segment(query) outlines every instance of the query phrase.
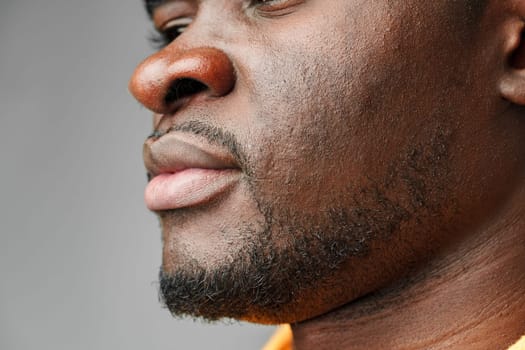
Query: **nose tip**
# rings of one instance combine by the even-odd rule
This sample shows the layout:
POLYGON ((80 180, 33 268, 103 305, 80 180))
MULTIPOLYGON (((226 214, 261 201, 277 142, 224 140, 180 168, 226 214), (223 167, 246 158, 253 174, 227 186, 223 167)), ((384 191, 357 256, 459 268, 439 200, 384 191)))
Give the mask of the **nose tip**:
POLYGON ((129 83, 129 89, 136 99, 147 108, 157 113, 167 113, 174 104, 184 98, 203 93, 213 97, 220 97, 228 94, 233 88, 235 84, 235 74, 233 64, 227 55, 219 49, 205 47, 191 49, 174 53, 162 51, 148 58, 137 67, 129 83))

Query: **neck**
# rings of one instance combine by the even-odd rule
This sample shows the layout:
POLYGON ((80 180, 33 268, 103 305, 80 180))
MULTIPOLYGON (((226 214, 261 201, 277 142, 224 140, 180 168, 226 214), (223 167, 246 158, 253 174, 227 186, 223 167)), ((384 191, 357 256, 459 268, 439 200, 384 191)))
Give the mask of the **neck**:
POLYGON ((518 209, 506 211, 506 215, 486 226, 437 257, 422 271, 386 289, 373 293, 325 315, 292 326, 295 348, 300 349, 402 349, 406 350, 427 349, 467 350, 492 349, 506 349, 525 334, 525 244, 525 210, 523 206, 525 196, 518 196, 511 207, 518 209))

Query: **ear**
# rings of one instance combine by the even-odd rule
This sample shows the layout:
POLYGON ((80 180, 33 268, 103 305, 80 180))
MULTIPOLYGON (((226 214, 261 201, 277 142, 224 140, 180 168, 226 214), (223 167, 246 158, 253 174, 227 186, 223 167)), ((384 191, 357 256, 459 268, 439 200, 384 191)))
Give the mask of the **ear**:
POLYGON ((505 52, 506 64, 503 76, 500 82, 500 93, 503 98, 516 105, 525 106, 525 0, 510 0, 511 5, 510 8, 512 18, 504 28, 505 44, 504 48, 505 52))

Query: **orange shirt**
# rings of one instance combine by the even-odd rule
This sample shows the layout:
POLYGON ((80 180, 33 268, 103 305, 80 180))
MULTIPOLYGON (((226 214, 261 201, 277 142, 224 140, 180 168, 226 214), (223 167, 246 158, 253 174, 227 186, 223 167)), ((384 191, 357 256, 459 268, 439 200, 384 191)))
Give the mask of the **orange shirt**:
MULTIPOLYGON (((289 325, 284 325, 279 327, 268 343, 265 346, 262 350, 293 350, 293 338, 291 329, 289 325)), ((525 350, 525 335, 515 344, 507 350, 525 350)))
POLYGON ((525 336, 521 338, 515 345, 511 346, 508 350, 525 350, 525 336))
POLYGON ((293 350, 293 337, 290 325, 281 325, 267 343, 262 350, 293 350))

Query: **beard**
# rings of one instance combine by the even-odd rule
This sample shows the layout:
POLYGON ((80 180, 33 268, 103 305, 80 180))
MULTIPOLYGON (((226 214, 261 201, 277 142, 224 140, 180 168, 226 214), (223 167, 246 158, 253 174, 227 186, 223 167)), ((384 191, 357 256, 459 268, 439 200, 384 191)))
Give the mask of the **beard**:
MULTIPOLYGON (((234 259, 212 269, 193 260, 185 262, 174 271, 167 273, 161 268, 159 275, 161 301, 174 316, 191 316, 213 321, 223 318, 243 319, 255 310, 264 310, 265 318, 279 319, 282 308, 292 303, 296 295, 315 286, 319 281, 335 272, 350 256, 363 256, 367 254, 369 242, 380 235, 388 236, 397 230, 402 221, 408 217, 408 213, 400 207, 391 207, 392 211, 388 213, 375 213, 376 218, 365 216, 372 213, 362 208, 356 210, 352 218, 342 209, 331 209, 327 214, 327 224, 323 227, 294 227, 272 224, 272 220, 267 220, 264 227, 257 231, 249 228, 247 223, 241 235, 248 238, 238 244, 242 247, 238 250, 234 259), (280 235, 288 235, 286 246, 275 243, 281 240, 274 239, 276 230, 280 235), (381 217, 390 217, 388 222, 381 217)), ((266 213, 272 213, 269 207, 266 213)))
MULTIPOLYGON (((251 196, 264 220, 257 224, 250 222, 240 223, 234 236, 239 238, 234 253, 222 262, 209 265, 199 260, 190 258, 178 263, 168 273, 161 267, 159 275, 161 303, 176 317, 189 316, 214 321, 224 318, 246 320, 248 315, 264 313, 264 320, 282 320, 282 311, 306 291, 318 287, 320 281, 334 275, 352 257, 366 257, 370 252, 370 243, 379 240, 386 240, 400 232, 400 226, 416 217, 430 216, 437 217, 440 210, 440 201, 427 196, 428 189, 437 187, 427 181, 445 176, 448 139, 444 133, 438 133, 428 144, 418 145, 401 156, 393 164, 390 172, 383 181, 358 189, 349 187, 336 197, 345 199, 345 206, 322 208, 314 215, 307 215, 274 202, 262 200, 256 182, 247 181, 251 196), (402 188, 403 193, 410 200, 403 204, 385 195, 398 187, 402 188)), ((176 129, 196 133, 231 149, 243 166, 243 173, 256 174, 238 144, 231 135, 226 135, 201 123, 190 123, 176 129)), ((174 217, 181 214, 179 209, 161 214, 161 218, 174 217)))

